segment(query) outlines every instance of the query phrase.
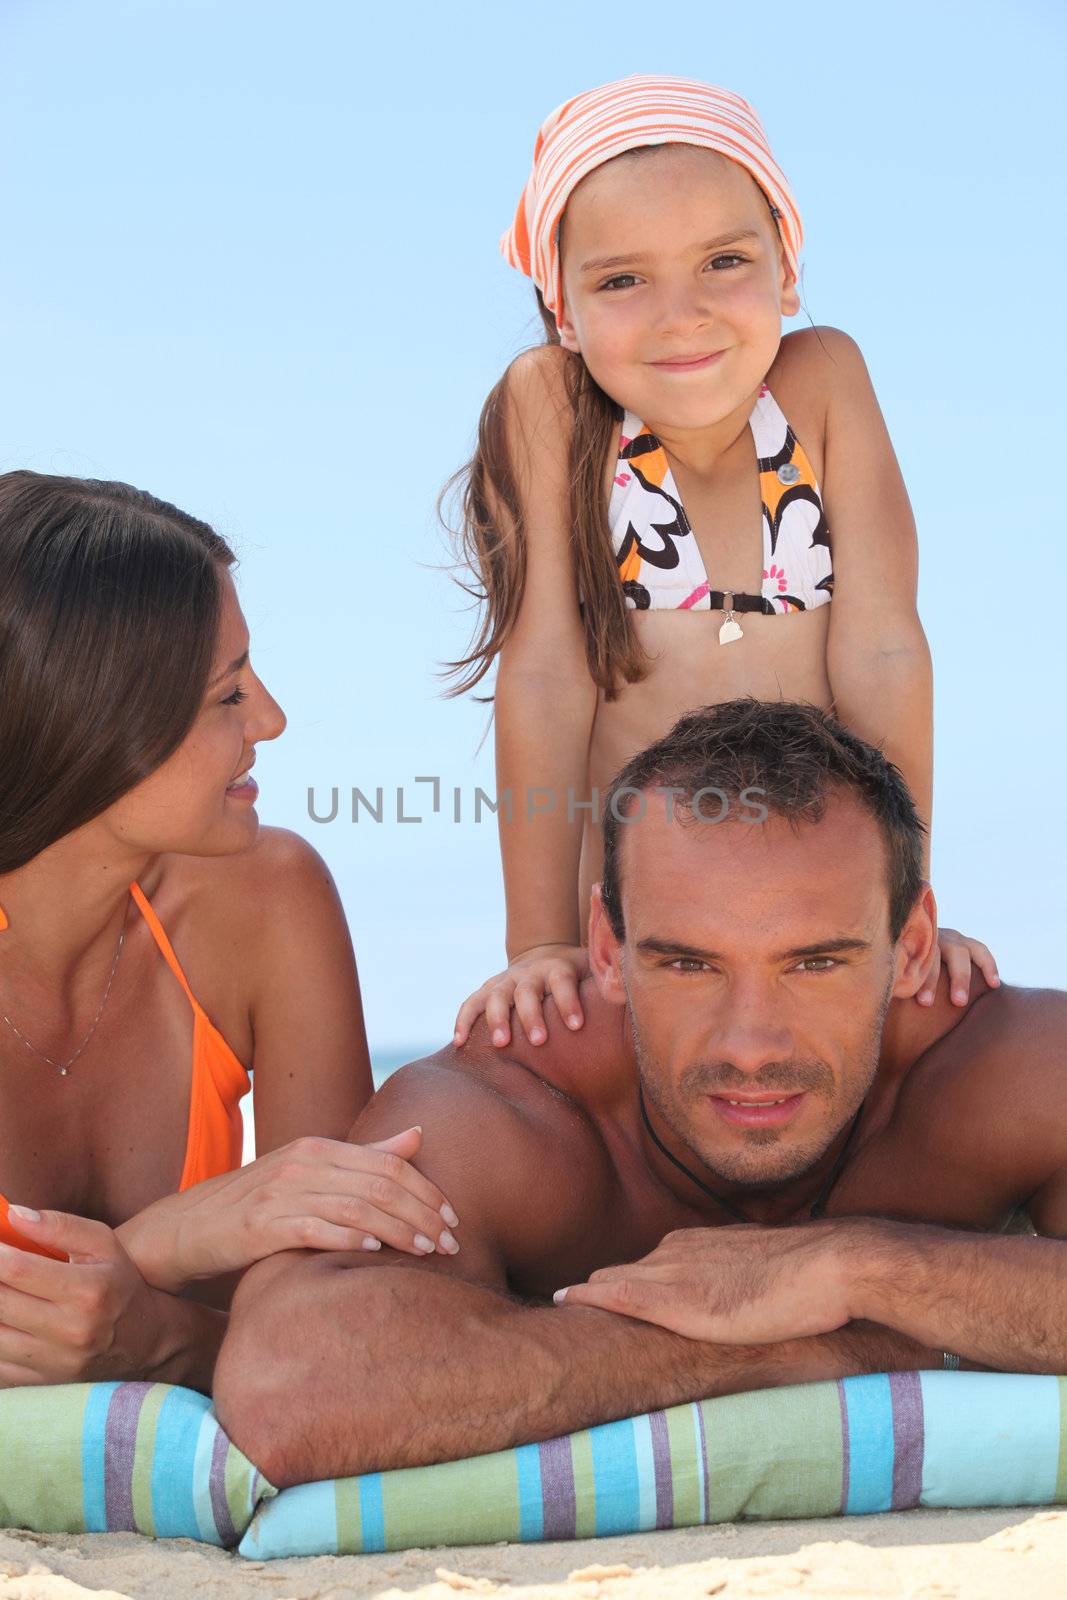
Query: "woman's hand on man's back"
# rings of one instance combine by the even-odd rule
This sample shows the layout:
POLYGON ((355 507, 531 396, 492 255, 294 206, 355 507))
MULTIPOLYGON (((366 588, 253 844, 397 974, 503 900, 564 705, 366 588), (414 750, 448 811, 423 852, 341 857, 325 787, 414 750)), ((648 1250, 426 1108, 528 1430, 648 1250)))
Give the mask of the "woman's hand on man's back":
POLYGON ((383 1243, 410 1255, 455 1254, 459 1246, 450 1230, 459 1224, 443 1193, 411 1164, 421 1145, 421 1128, 415 1127, 375 1144, 363 1145, 316 1137, 302 1137, 234 1171, 159 1200, 119 1227, 118 1237, 151 1285, 175 1292, 192 1282, 239 1270, 280 1251, 298 1248, 326 1250, 378 1250, 383 1243))

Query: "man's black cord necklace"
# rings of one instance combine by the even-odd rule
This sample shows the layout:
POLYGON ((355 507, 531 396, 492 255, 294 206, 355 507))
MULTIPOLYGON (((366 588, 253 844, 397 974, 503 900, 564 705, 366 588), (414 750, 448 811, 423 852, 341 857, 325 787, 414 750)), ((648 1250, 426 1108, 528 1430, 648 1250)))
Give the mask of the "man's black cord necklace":
MULTIPOLYGON (((670 1151, 659 1137, 650 1122, 641 1086, 639 1084, 639 1103, 645 1127, 654 1144, 669 1161, 727 1213, 741 1223, 750 1224, 754 1221, 722 1195, 718 1194, 670 1151)), ((822 1215, 831 1191, 839 1176, 849 1152, 865 1106, 864 1100, 854 1117, 844 1144, 823 1186, 812 1205, 809 1213, 810 1219, 819 1219, 822 1215)))

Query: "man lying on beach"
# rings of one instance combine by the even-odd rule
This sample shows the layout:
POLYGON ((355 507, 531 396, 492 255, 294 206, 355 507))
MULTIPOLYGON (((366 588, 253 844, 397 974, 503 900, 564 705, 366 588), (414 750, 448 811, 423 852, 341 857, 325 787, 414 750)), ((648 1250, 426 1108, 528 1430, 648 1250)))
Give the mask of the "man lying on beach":
POLYGON ((218 1414, 233 1439, 276 1484, 471 1456, 700 1397, 867 1372, 957 1365, 1067 1373, 1067 994, 976 983, 965 1012, 950 1003, 944 973, 932 1008, 913 1002, 938 925, 934 897, 921 876, 921 825, 899 772, 818 708, 741 700, 695 712, 626 766, 604 802, 605 868, 590 920, 591 977, 581 986, 586 1025, 572 1034, 550 1004, 548 1042, 495 1050, 480 1023, 463 1049, 448 1048, 395 1074, 361 1115, 350 1137, 368 1143, 417 1122, 425 1133, 417 1165, 455 1204, 459 1249, 424 1256, 289 1252, 252 1267, 239 1288, 214 1384, 218 1414), (1031 1231, 1002 1231, 1023 1210, 1031 1231))

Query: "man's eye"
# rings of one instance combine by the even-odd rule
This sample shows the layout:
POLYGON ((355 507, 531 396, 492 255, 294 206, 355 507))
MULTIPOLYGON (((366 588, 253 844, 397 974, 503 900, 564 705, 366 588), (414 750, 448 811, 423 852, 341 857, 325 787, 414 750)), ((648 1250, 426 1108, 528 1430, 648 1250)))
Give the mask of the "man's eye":
POLYGON ((678 957, 668 963, 669 969, 680 972, 692 973, 706 970, 706 963, 696 958, 678 957))
POLYGON ((842 964, 838 959, 827 956, 807 958, 798 963, 798 967, 819 973, 830 971, 842 964))

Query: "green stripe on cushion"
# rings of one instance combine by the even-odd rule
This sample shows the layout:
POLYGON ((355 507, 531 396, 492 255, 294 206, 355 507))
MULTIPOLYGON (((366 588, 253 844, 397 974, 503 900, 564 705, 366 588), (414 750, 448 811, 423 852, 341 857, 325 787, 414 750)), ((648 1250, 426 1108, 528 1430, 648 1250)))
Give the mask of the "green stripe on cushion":
POLYGON ((347 1478, 334 1480, 334 1508, 336 1523, 336 1550, 358 1551, 362 1549, 362 1527, 360 1503, 359 1478, 347 1478))
MULTIPOLYGON (((227 1449, 224 1479, 226 1500, 235 1535, 238 1540, 251 1520, 257 1504, 263 1493, 264 1480, 248 1459, 227 1439, 227 1449)), ((219 1429, 220 1438, 227 1438, 219 1429)))
POLYGON ((737 1394, 702 1403, 707 1445, 710 1515, 712 1523, 742 1518, 830 1516, 841 1510, 843 1469, 841 1413, 836 1384, 821 1383, 737 1394))
POLYGON ((579 1538, 594 1537, 596 1533, 596 1480, 593 1450, 589 1429, 570 1435, 575 1509, 574 1537, 579 1538))
POLYGON ((5 1526, 80 1533, 85 1529, 83 1494, 82 1435, 89 1385, 8 1389, 0 1391, 0 1521, 5 1526))
MULTIPOLYGON (((515 1451, 422 1468, 398 1470, 380 1475, 384 1538, 378 1547, 388 1550, 407 1548, 414 1542, 427 1545, 518 1541, 520 1534, 518 1479, 515 1451)), ((359 1525, 355 1520, 345 1520, 340 1550, 353 1553, 368 1546, 358 1543, 359 1525)))
POLYGON ((669 1442, 673 1505, 673 1522, 677 1525, 691 1526, 701 1524, 704 1519, 702 1476, 698 1461, 694 1411, 690 1405, 670 1409, 665 1412, 669 1442))
POLYGON ((152 1495, 152 1470, 155 1451, 158 1419, 165 1399, 171 1391, 169 1385, 155 1384, 148 1392, 141 1407, 137 1422, 136 1441, 131 1484, 131 1497, 136 1531, 151 1536, 155 1536, 156 1526, 152 1495))

